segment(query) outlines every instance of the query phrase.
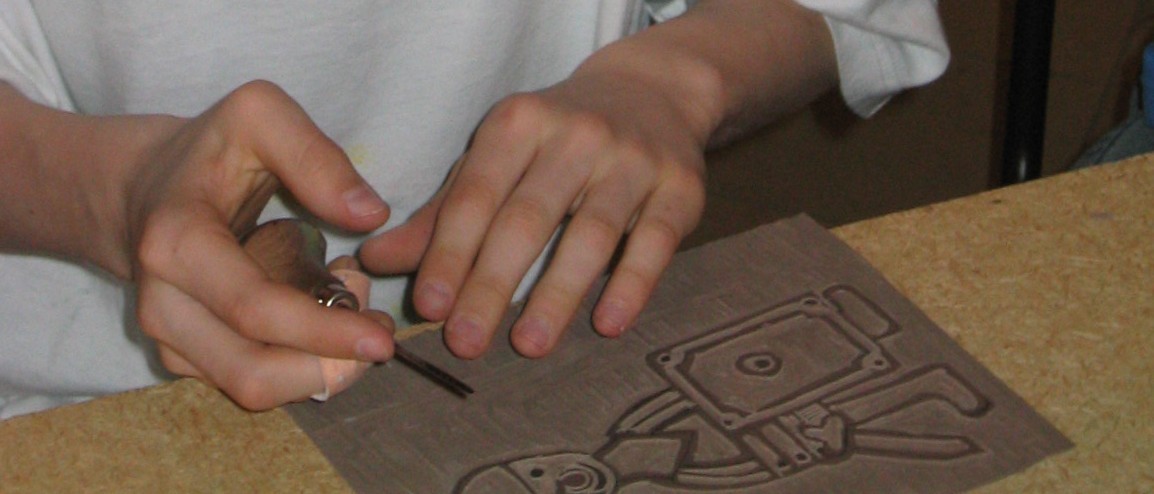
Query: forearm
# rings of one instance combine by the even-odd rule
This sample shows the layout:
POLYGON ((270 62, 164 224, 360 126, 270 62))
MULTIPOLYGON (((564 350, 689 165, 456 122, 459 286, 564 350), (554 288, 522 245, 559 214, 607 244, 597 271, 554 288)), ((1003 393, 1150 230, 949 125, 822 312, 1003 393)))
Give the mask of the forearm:
POLYGON ((821 16, 798 5, 791 0, 704 0, 684 15, 608 46, 594 55, 574 75, 586 70, 613 70, 644 79, 652 90, 664 92, 666 97, 682 107, 686 121, 705 146, 715 146, 732 140, 784 114, 799 109, 837 84, 837 61, 829 31, 821 16))
POLYGON ((133 167, 128 166, 165 126, 166 117, 91 117, 55 110, 31 102, 8 84, 0 82, 0 250, 48 255, 95 264, 124 279, 131 273, 126 229, 124 223, 128 177, 123 176, 133 167))

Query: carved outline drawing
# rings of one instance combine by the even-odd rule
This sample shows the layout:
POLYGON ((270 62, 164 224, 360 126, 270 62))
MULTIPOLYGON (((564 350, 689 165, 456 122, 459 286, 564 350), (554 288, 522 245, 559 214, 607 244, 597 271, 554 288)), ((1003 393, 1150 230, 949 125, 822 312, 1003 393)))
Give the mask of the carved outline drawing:
POLYGON ((968 437, 946 434, 912 434, 879 425, 900 420, 902 414, 929 402, 944 404, 952 412, 951 421, 979 420, 993 405, 947 365, 937 364, 907 369, 886 351, 886 341, 902 330, 891 317, 849 285, 833 285, 819 293, 805 294, 769 309, 720 326, 648 356, 649 367, 668 381, 671 386, 630 408, 608 429, 606 445, 591 453, 566 451, 481 466, 459 481, 456 493, 489 492, 495 484, 528 493, 608 494, 642 482, 693 492, 757 487, 819 467, 832 468, 859 455, 924 462, 948 462, 983 453, 985 449, 968 437))

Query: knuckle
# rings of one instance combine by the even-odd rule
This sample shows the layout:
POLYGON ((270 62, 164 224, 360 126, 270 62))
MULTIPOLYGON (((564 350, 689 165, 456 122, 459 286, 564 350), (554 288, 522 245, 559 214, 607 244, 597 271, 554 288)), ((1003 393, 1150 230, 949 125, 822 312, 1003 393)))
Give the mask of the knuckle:
POLYGON ((494 106, 485 120, 486 124, 500 135, 513 139, 525 138, 535 132, 543 115, 547 112, 548 104, 541 96, 530 93, 520 93, 508 97, 494 106))
POLYGON ((165 324, 164 319, 158 310, 153 307, 152 299, 142 294, 138 300, 138 306, 136 310, 136 318, 142 332, 153 339, 160 340, 164 332, 165 324))
POLYGON ((167 262, 172 259, 173 242, 171 236, 162 225, 158 225, 156 220, 150 218, 144 226, 144 231, 141 235, 140 244, 136 248, 136 259, 144 272, 161 272, 165 269, 167 262))
POLYGON ((667 220, 660 218, 655 218, 638 225, 639 232, 635 230, 634 234, 640 234, 644 235, 647 242, 661 252, 673 252, 685 234, 682 229, 667 220))
POLYGON ((665 221, 669 228, 679 233, 679 237, 686 235, 696 226, 700 219, 707 199, 707 195, 704 172, 691 167, 678 166, 665 176, 660 187, 664 189, 662 194, 665 198, 659 203, 655 216, 665 221))
POLYGON ((704 194, 705 186, 705 171, 700 167, 683 165, 671 167, 670 178, 670 182, 678 189, 690 193, 704 194))
POLYGON ((476 273, 470 280, 470 292, 483 296, 482 298, 489 301, 487 306, 502 307, 508 304, 512 297, 512 293, 516 287, 514 281, 505 278, 494 273, 476 273))
POLYGON ((344 155, 336 153, 326 156, 321 156, 323 150, 332 147, 319 145, 323 139, 319 135, 311 141, 305 144, 300 159, 292 163, 291 174, 285 174, 286 180, 291 177, 296 182, 318 186, 329 183, 336 176, 341 174, 346 170, 333 164, 344 164, 344 155), (314 156, 309 156, 310 152, 314 156))
POLYGON ((245 290, 233 297, 229 297, 227 301, 221 302, 226 304, 222 309, 234 331, 243 336, 250 339, 259 339, 264 332, 262 328, 267 324, 263 309, 264 305, 259 301, 253 299, 258 290, 245 290))
POLYGON ((653 275, 649 270, 639 265, 631 263, 620 263, 614 270, 612 275, 616 285, 619 287, 623 286, 628 287, 626 291, 633 293, 647 293, 656 284, 657 276, 653 275))
POLYGON ((236 88, 225 99, 225 107, 244 115, 261 115, 269 107, 283 102, 288 96, 286 92, 275 83, 265 80, 255 80, 246 83, 236 88))
POLYGON ((647 183, 654 183, 661 172, 660 169, 667 163, 658 152, 638 138, 632 137, 623 137, 617 144, 618 166, 635 179, 647 183))
POLYGON ((572 147, 579 149, 589 149, 602 148, 612 145, 620 145, 615 141, 613 129, 609 122, 601 115, 587 112, 573 114, 567 118, 568 137, 572 147))
POLYGON ((502 201, 496 186, 483 178, 479 177, 476 179, 460 180, 455 184, 451 193, 447 194, 438 214, 438 218, 450 217, 464 214, 472 215, 494 211, 502 201))
POLYGON ((310 125, 305 138, 300 140, 300 146, 296 161, 291 163, 293 170, 301 180, 307 183, 317 182, 322 183, 329 181, 331 177, 338 177, 345 180, 350 180, 354 174, 350 158, 338 144, 322 132, 310 125))
POLYGON ((271 376, 260 366, 254 366, 228 376, 227 382, 220 384, 221 389, 225 391, 232 400, 245 409, 252 411, 257 411, 269 409, 278 405, 273 394, 271 382, 275 376, 271 376))
POLYGON ((635 137, 626 137, 621 139, 617 145, 619 154, 622 162, 636 164, 643 163, 647 164, 656 163, 661 161, 650 147, 640 139, 635 137))
POLYGON ((524 235, 529 235, 534 232, 544 229, 551 229, 550 221, 554 216, 553 209, 544 198, 532 196, 523 196, 510 201, 503 207, 501 222, 512 231, 524 235))
POLYGON ((279 86, 272 82, 264 80, 254 80, 237 87, 214 106, 214 112, 221 122, 231 123, 227 128, 244 132, 251 128, 255 128, 271 120, 284 118, 284 109, 289 106, 295 106, 294 100, 279 86))
POLYGON ((569 230, 580 235, 583 239, 583 247, 603 251, 615 248, 624 230, 624 226, 614 218, 603 212, 592 210, 576 216, 570 221, 569 230))
POLYGON ((457 279, 458 269, 473 266, 476 255, 471 249, 457 245, 445 245, 431 247, 424 256, 417 277, 426 277, 422 279, 457 279))
POLYGON ((557 318, 568 318, 575 311, 577 306, 584 297, 589 288, 588 284, 575 282, 575 280, 566 280, 566 282, 555 282, 544 285, 533 292, 533 297, 538 299, 539 307, 548 307, 553 310, 552 315, 557 318))
POLYGON ((158 352, 161 363, 166 370, 175 374, 185 376, 190 376, 190 370, 185 366, 185 362, 171 350, 162 350, 158 352))
POLYGON ((180 245, 184 244, 181 238, 183 230, 171 221, 164 219, 162 215, 153 215, 146 220, 137 248, 137 258, 141 269, 147 273, 165 273, 173 261, 179 254, 180 245))
POLYGON ((274 94, 279 95, 284 93, 280 86, 270 81, 262 79, 256 79, 245 83, 237 88, 236 93, 243 94, 251 93, 256 94, 274 94))

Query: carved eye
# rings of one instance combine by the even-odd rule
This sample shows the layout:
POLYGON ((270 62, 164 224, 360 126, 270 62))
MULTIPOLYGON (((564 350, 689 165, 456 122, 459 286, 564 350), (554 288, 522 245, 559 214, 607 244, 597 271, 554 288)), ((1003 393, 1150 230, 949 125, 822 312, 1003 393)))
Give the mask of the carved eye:
POLYGON ((752 376, 763 377, 771 377, 777 374, 781 368, 781 361, 777 356, 771 353, 766 352, 746 355, 739 358, 737 362, 737 368, 741 373, 752 376))
POLYGON ((590 494, 603 492, 603 490, 607 484, 607 480, 602 473, 586 465, 576 465, 569 468, 558 475, 556 483, 559 491, 568 494, 590 494))

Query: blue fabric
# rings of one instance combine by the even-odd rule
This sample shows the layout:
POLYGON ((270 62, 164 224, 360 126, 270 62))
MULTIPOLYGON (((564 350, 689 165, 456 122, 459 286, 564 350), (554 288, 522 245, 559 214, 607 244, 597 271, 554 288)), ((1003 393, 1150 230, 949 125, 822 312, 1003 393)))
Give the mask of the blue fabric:
POLYGON ((1144 112, 1137 112, 1123 123, 1109 132, 1092 146, 1072 165, 1071 169, 1079 169, 1103 163, 1113 162, 1141 154, 1154 152, 1154 129, 1144 124, 1144 112))
POLYGON ((1132 98, 1132 112, 1128 119, 1102 137, 1093 145, 1072 165, 1070 169, 1079 169, 1098 164, 1117 161, 1141 154, 1154 152, 1154 42, 1146 46, 1143 52, 1142 69, 1138 85, 1132 98))

